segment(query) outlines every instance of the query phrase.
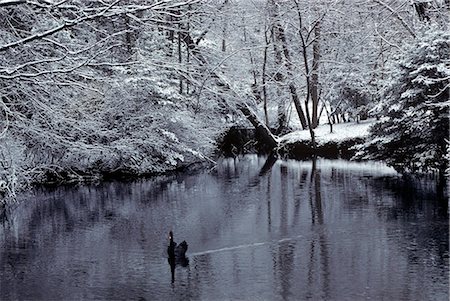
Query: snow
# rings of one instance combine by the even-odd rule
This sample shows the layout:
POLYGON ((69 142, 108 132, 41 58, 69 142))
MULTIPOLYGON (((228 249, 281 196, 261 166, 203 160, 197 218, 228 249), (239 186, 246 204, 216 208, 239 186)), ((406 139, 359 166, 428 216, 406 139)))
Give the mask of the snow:
MULTIPOLYGON (((351 161, 343 159, 328 159, 320 158, 316 161, 317 167, 323 175, 325 172, 330 174, 334 170, 338 169, 363 173, 368 170, 372 175, 376 174, 380 176, 395 176, 399 173, 393 168, 380 161, 373 161, 359 162, 351 161)), ((278 161, 277 164, 287 164, 300 168, 311 168, 311 161, 302 161, 291 159, 284 161, 278 161)))
MULTIPOLYGON (((352 139, 357 138, 364 138, 368 136, 370 127, 377 122, 376 119, 369 119, 367 120, 358 122, 352 122, 337 124, 333 124, 333 131, 334 132, 330 133, 330 126, 327 124, 320 125, 314 130, 317 144, 324 144, 328 142, 341 142, 352 139)), ((310 141, 311 138, 309 130, 298 130, 300 131, 295 131, 279 138, 279 142, 282 144, 287 144, 305 141, 310 141)))

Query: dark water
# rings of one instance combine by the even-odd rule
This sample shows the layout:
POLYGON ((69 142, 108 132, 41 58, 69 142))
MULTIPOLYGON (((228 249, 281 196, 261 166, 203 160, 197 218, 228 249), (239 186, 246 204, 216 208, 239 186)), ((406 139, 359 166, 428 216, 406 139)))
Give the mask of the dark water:
POLYGON ((403 179, 390 169, 376 164, 324 160, 315 162, 281 161, 265 165, 265 157, 247 156, 237 159, 223 160, 216 169, 194 174, 161 177, 129 183, 118 182, 41 192, 20 203, 0 227, 0 300, 18 299, 67 300, 90 299, 137 300, 185 300, 189 299, 218 300, 228 299, 301 300, 305 299, 360 300, 448 300, 449 252, 449 230, 447 201, 439 201, 432 181, 403 179), (166 255, 167 235, 172 228, 177 241, 188 240, 189 267, 176 266, 173 284, 166 255))

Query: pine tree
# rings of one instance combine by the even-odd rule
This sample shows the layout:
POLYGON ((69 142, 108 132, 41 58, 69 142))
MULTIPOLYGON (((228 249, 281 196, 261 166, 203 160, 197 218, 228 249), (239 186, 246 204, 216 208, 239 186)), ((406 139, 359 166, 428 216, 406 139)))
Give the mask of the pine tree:
POLYGON ((447 158, 447 145, 449 134, 449 86, 450 70, 449 66, 450 52, 450 33, 441 31, 430 29, 420 36, 409 48, 398 62, 392 73, 390 83, 385 92, 385 100, 380 113, 387 117, 372 128, 369 141, 361 149, 357 157, 368 159, 381 159, 402 172, 425 172, 435 170, 444 171, 448 165, 447 158))

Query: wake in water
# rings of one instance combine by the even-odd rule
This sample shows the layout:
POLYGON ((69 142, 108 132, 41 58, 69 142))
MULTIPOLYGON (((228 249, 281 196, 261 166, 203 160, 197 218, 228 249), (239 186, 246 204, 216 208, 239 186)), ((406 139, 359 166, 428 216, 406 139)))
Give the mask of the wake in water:
POLYGON ((261 246, 277 244, 288 241, 296 240, 303 237, 301 236, 303 235, 298 235, 298 236, 280 239, 281 240, 275 240, 263 242, 259 242, 247 244, 237 245, 238 246, 227 247, 199 252, 197 252, 189 254, 189 255, 193 257, 208 254, 222 252, 236 250, 240 249, 257 247, 261 246))

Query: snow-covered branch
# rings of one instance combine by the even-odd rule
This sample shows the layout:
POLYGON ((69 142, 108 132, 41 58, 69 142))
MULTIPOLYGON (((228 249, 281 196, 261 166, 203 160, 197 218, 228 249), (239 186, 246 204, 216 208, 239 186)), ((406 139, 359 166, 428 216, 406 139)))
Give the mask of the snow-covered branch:
POLYGON ((26 0, 0 0, 0 7, 10 6, 14 5, 23 4, 27 2, 26 0))
POLYGON ((20 40, 6 44, 0 46, 0 52, 5 51, 11 48, 26 44, 35 40, 41 39, 54 34, 60 31, 74 26, 78 24, 104 16, 106 12, 119 2, 121 0, 117 0, 108 6, 104 8, 101 12, 97 14, 76 19, 71 21, 67 21, 55 27, 39 33, 34 34, 20 40))
POLYGON ((399 13, 398 11, 390 6, 385 2, 381 0, 372 0, 376 3, 379 4, 389 10, 401 23, 406 30, 410 33, 412 37, 416 38, 416 35, 412 28, 411 28, 399 13))

